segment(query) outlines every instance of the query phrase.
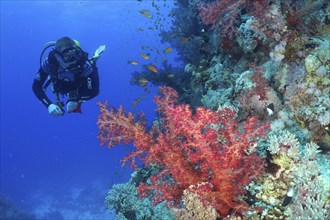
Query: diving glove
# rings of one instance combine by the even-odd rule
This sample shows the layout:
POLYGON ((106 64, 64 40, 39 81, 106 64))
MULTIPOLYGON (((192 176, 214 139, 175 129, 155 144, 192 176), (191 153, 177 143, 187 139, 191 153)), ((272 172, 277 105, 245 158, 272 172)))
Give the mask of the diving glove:
POLYGON ((103 45, 99 46, 99 47, 94 53, 93 57, 92 58, 96 60, 97 59, 103 54, 106 48, 106 46, 104 45, 103 45))
POLYGON ((65 113, 63 111, 59 106, 54 104, 50 104, 48 107, 49 114, 53 116, 61 116, 65 113))
POLYGON ((76 111, 78 107, 78 102, 74 101, 69 101, 69 103, 68 101, 66 106, 67 108, 67 112, 71 113, 76 111))

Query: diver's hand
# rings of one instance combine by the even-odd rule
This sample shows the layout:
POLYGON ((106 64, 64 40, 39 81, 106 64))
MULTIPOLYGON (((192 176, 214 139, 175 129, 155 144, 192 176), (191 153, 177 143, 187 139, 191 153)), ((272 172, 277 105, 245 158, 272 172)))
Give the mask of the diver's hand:
POLYGON ((54 104, 50 104, 48 107, 49 114, 53 116, 61 116, 63 115, 63 111, 62 110, 59 106, 54 104))
POLYGON ((101 45, 94 53, 93 57, 91 58, 96 59, 98 59, 104 52, 106 48, 106 46, 105 45, 101 45))
POLYGON ((75 112, 75 111, 78 107, 78 102, 74 101, 69 101, 66 106, 67 106, 67 112, 71 113, 74 112, 75 112))

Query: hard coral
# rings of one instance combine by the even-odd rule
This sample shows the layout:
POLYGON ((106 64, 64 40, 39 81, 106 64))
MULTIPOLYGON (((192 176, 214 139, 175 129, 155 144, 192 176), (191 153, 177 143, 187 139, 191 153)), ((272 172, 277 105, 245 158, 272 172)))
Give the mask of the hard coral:
MULTIPOLYGON (((185 189, 183 193, 182 199, 185 206, 185 208, 183 209, 175 209, 177 208, 172 209, 173 212, 176 217, 177 220, 186 220, 190 219, 199 220, 206 220, 204 219, 212 220, 216 220, 218 216, 218 215, 215 209, 211 206, 209 204, 205 205, 201 202, 199 196, 188 189, 185 189)), ((191 186, 188 188, 192 188, 197 186, 191 186)), ((201 183, 201 185, 205 184, 209 184, 207 183, 201 183)))
POLYGON ((263 138, 269 127, 268 123, 260 125, 256 117, 249 118, 240 126, 235 119, 236 111, 226 107, 216 112, 205 108, 197 108, 194 115, 188 105, 177 105, 177 93, 169 87, 162 87, 160 90, 163 96, 156 96, 155 101, 158 106, 157 111, 161 114, 160 124, 154 126, 149 133, 131 118, 131 114, 125 117, 122 110, 117 112, 113 109, 108 110, 105 105, 100 104, 101 112, 98 123, 100 128, 100 135, 101 143, 111 143, 112 147, 114 143, 133 142, 137 150, 128 157, 134 161, 135 156, 142 156, 144 164, 156 163, 163 168, 160 172, 150 178, 150 183, 139 184, 138 191, 143 197, 152 196, 152 200, 156 203, 166 200, 170 206, 178 203, 184 190, 193 185, 204 182, 210 182, 210 188, 200 187, 191 190, 201 198, 202 204, 210 204, 221 215, 226 217, 233 209, 240 213, 249 207, 238 197, 246 191, 242 187, 246 185, 253 179, 258 178, 263 171, 264 163, 262 159, 252 152, 246 153, 249 148, 257 144, 255 137, 263 138))
POLYGON ((320 9, 328 2, 325 0, 320 0, 316 1, 310 0, 305 0, 303 1, 281 1, 283 9, 286 11, 286 19, 289 26, 292 29, 308 35, 309 36, 316 36, 316 26, 321 25, 317 16, 320 16, 320 9))
POLYGON ((174 220, 175 218, 169 209, 166 208, 166 204, 164 202, 157 205, 158 206, 153 206, 148 199, 139 200, 134 180, 137 176, 139 172, 134 172, 131 176, 130 181, 124 184, 116 184, 112 186, 110 190, 109 190, 105 199, 105 203, 108 209, 115 212, 116 216, 116 219, 153 219, 174 220))
POLYGON ((279 131, 272 131, 273 135, 268 135, 268 148, 273 158, 272 162, 281 168, 274 174, 270 173, 263 178, 262 185, 257 190, 256 198, 264 203, 266 208, 262 214, 263 219, 273 219, 272 216, 279 214, 290 219, 328 219, 329 215, 329 205, 325 199, 329 194, 329 188, 325 183, 329 177, 329 165, 325 165, 318 161, 319 152, 317 144, 312 143, 306 144, 303 148, 294 134, 287 131, 279 131), (294 194, 293 198, 291 203, 283 205, 285 196, 289 190, 294 194), (324 166, 327 173, 321 172, 324 166))
POLYGON ((256 67, 252 67, 254 73, 248 72, 246 73, 250 75, 248 80, 246 80, 250 82, 243 81, 239 83, 244 85, 237 85, 238 90, 241 86, 243 89, 243 91, 238 91, 240 92, 239 97, 240 105, 244 110, 245 113, 249 115, 256 115, 260 119, 264 119, 269 116, 271 116, 266 110, 268 105, 273 105, 272 111, 276 113, 280 111, 282 107, 281 102, 274 89, 270 86, 268 81, 263 75, 263 67, 258 66, 256 67), (253 83, 253 85, 249 87, 249 83, 253 83))

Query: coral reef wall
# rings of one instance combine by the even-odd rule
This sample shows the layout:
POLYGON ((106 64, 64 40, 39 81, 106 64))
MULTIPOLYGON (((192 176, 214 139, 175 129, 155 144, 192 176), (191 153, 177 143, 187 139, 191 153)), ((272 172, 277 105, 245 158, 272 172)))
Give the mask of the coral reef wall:
MULTIPOLYGON (((303 0, 299 1, 269 0, 177 0, 172 11, 173 23, 171 29, 160 33, 163 41, 170 44, 178 55, 177 59, 182 65, 174 68, 166 62, 156 75, 147 70, 133 74, 133 82, 142 77, 157 86, 161 86, 160 95, 155 98, 158 116, 152 123, 152 128, 147 128, 145 120, 125 111, 123 107, 116 109, 100 103, 100 114, 98 122, 101 144, 111 146, 133 143, 137 149, 122 160, 144 172, 131 186, 140 199, 147 199, 153 205, 167 203, 166 211, 172 212, 169 218, 186 219, 276 219, 329 219, 330 207, 330 77, 330 2, 325 0, 303 0), (171 72, 171 78, 166 77, 171 72)), ((119 210, 117 205, 109 205, 111 209, 119 210)), ((113 188, 109 195, 119 194, 113 188)), ((124 198, 118 195, 117 202, 124 198)), ((111 198, 111 204, 117 201, 111 198)), ((139 216, 138 210, 133 216, 139 216)))

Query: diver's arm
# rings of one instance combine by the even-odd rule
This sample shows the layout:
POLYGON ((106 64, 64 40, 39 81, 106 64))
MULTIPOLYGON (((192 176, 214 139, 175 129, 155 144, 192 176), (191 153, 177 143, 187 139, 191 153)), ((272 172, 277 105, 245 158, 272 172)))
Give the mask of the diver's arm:
POLYGON ((83 78, 82 84, 78 91, 80 101, 86 101, 91 99, 95 97, 99 94, 99 77, 98 70, 96 66, 93 66, 93 70, 92 73, 87 76, 83 78))
POLYGON ((35 77, 32 87, 34 93, 37 98, 48 108, 52 103, 50 99, 47 96, 43 88, 43 86, 48 76, 48 74, 41 69, 43 68, 39 68, 39 69, 35 77))

